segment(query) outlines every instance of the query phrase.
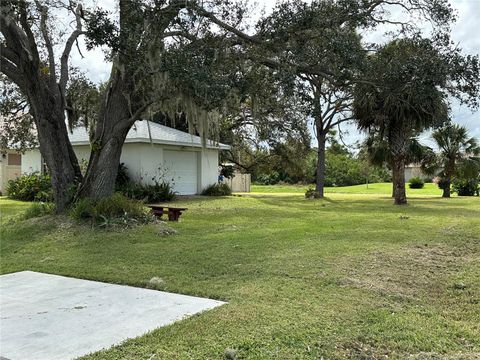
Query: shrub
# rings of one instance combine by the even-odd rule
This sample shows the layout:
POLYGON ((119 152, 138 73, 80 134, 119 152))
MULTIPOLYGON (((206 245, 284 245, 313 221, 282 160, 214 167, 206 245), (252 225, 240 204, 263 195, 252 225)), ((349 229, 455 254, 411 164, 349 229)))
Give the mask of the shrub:
POLYGON ((459 197, 460 196, 476 196, 474 195, 480 196, 480 188, 479 181, 475 179, 455 179, 453 182, 453 191, 457 193, 459 197))
POLYGON ((79 220, 93 218, 95 213, 94 209, 95 205, 95 201, 93 199, 89 198, 82 198, 84 199, 79 199, 76 203, 72 205, 71 209, 69 214, 72 219, 79 220))
POLYGON ((222 165, 220 173, 220 176, 222 176, 225 178, 230 179, 234 177, 235 170, 234 166, 228 165, 222 165))
POLYGON ((152 203, 156 203, 164 201, 173 201, 176 195, 171 186, 168 182, 157 182, 153 185, 145 185, 145 194, 144 198, 147 202, 152 203))
POLYGON ((315 190, 316 189, 310 188, 308 189, 307 189, 305 193, 305 197, 308 199, 314 199, 321 198, 320 193, 315 190))
POLYGON ((277 171, 273 171, 269 174, 261 174, 257 175, 255 180, 254 182, 255 184, 264 185, 274 185, 278 183, 281 179, 280 175, 277 171))
POLYGON ((119 188, 126 185, 126 184, 130 182, 130 178, 129 177, 127 168, 124 163, 120 163, 119 165, 115 183, 115 185, 118 189, 119 188))
POLYGON ((227 184, 223 183, 216 183, 218 184, 213 184, 209 186, 202 191, 202 195, 211 196, 226 196, 231 195, 232 192, 230 187, 227 184))
POLYGON ((414 177, 409 180, 409 187, 412 189, 422 189, 424 186, 424 181, 419 177, 414 177))
POLYGON ((38 173, 32 173, 30 174, 26 174, 8 182, 6 192, 10 198, 22 201, 43 201, 41 202, 51 201, 53 197, 52 192, 51 179, 49 175, 45 175, 38 173))
POLYGON ((121 194, 117 193, 107 198, 103 198, 97 201, 94 208, 95 212, 94 213, 96 217, 102 216, 112 218, 122 216, 126 214, 135 217, 142 217, 145 213, 145 208, 141 202, 135 200, 129 199, 121 194))
POLYGON ((27 208, 23 214, 23 219, 28 219, 53 214, 55 210, 55 207, 53 203, 38 202, 34 202, 31 206, 27 208))
POLYGON ((173 190, 171 185, 167 182, 156 182, 152 185, 144 185, 139 183, 135 183, 130 181, 123 186, 118 189, 123 195, 127 197, 132 199, 139 200, 149 203, 155 203, 175 200, 176 194, 173 190))
POLYGON ((154 219, 149 213, 148 209, 139 201, 130 199, 119 193, 117 193, 109 197, 98 200, 87 198, 81 199, 74 204, 70 211, 70 217, 76 220, 90 220, 95 224, 104 227, 115 225, 131 225, 139 223, 148 223, 154 219))

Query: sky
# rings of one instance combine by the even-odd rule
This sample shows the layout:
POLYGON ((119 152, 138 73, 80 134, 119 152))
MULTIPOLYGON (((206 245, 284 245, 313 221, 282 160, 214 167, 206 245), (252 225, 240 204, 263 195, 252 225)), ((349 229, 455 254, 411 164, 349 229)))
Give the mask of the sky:
MULTIPOLYGON (((480 0, 450 0, 451 5, 457 11, 457 21, 452 28, 452 38, 466 54, 480 54, 480 0)), ((111 67, 111 63, 105 62, 103 53, 99 48, 92 51, 82 51, 83 57, 76 50, 72 52, 71 65, 76 66, 83 70, 92 81, 97 82, 103 82, 108 79, 111 67)), ((480 111, 472 112, 469 108, 459 105, 456 101, 452 101, 452 117, 453 121, 465 126, 469 130, 470 135, 480 139, 480 111)), ((351 145, 362 139, 362 135, 358 133, 354 125, 342 126, 343 138, 346 144, 351 145)), ((260 8, 264 8, 267 14, 271 11, 277 0, 257 0, 256 2, 260 8)), ((366 36, 367 41, 381 41, 384 33, 386 29, 380 28, 377 32, 366 36)), ((117 1, 113 0, 97 0, 98 5, 107 9, 114 9, 117 1)), ((422 142, 429 145, 433 145, 429 137, 429 133, 425 133, 420 138, 422 142)))

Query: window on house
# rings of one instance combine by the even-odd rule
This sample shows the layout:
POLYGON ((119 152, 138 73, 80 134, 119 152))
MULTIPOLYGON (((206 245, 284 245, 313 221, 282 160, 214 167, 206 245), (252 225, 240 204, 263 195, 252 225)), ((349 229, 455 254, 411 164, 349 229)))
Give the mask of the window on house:
POLYGON ((8 160, 7 165, 21 166, 21 154, 8 154, 8 160))

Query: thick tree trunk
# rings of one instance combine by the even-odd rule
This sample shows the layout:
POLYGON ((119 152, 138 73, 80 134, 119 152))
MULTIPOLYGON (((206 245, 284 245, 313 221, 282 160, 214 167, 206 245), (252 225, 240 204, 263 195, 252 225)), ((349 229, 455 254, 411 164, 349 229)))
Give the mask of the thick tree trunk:
POLYGON ((325 176, 326 168, 325 162, 326 158, 325 156, 326 150, 326 134, 322 131, 319 132, 317 127, 317 144, 318 148, 317 153, 318 154, 316 172, 316 191, 320 197, 324 197, 325 176))
POLYGON ((68 205, 71 200, 74 193, 74 188, 80 181, 82 176, 78 162, 69 139, 66 124, 62 97, 55 84, 52 86, 45 86, 45 83, 36 78, 30 85, 26 91, 34 118, 37 131, 41 155, 47 166, 52 181, 53 193, 57 213, 62 213, 68 205))
POLYGON ((125 94, 131 93, 128 88, 131 84, 126 83, 123 76, 117 71, 110 82, 110 88, 106 93, 96 126, 89 163, 85 176, 77 195, 78 198, 87 197, 98 199, 109 196, 115 191, 115 181, 118 171, 122 149, 124 143, 129 130, 135 121, 130 121, 131 114, 125 94))
POLYGON ((405 162, 402 157, 394 160, 392 167, 393 186, 394 204, 397 205, 402 205, 407 204, 406 190, 405 183, 405 162))

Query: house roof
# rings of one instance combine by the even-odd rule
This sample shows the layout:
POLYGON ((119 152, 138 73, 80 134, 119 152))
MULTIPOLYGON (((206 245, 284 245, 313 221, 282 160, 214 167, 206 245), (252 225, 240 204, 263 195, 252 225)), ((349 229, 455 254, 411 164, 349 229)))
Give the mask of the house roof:
MULTIPOLYGON (((200 137, 175 129, 146 120, 136 121, 128 133, 126 138, 125 143, 151 143, 180 146, 202 147, 202 140, 200 137)), ((69 133, 69 138, 73 146, 74 145, 89 145, 89 135, 84 127, 78 127, 73 129, 73 133, 69 133)), ((206 145, 207 148, 217 148, 223 150, 231 149, 229 145, 207 140, 206 145)))

